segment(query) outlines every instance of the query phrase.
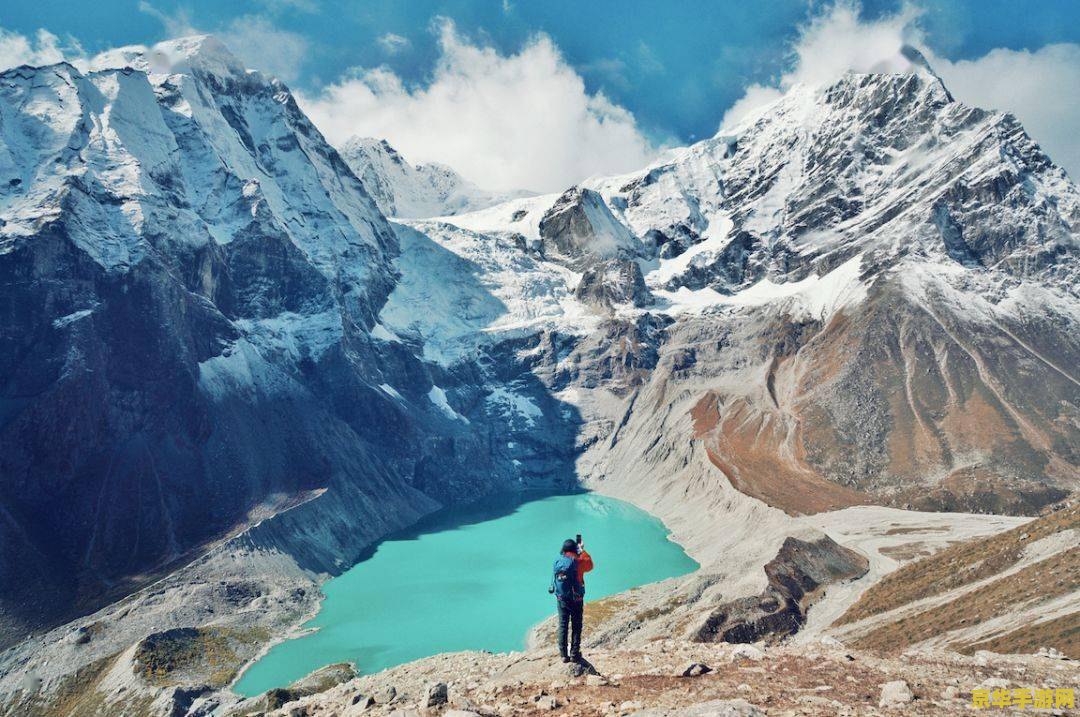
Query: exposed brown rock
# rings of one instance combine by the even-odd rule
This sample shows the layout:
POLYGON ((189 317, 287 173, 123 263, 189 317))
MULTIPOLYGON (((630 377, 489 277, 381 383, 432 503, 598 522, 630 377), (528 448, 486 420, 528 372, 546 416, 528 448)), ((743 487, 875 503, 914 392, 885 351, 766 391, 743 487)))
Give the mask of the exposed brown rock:
POLYGON ((693 636, 694 640, 705 642, 753 643, 762 640, 773 641, 795 634, 804 624, 808 610, 826 585, 860 577, 866 573, 869 564, 866 558, 838 544, 826 535, 814 541, 805 541, 790 537, 786 539, 778 555, 763 568, 768 578, 768 588, 759 596, 738 599, 723 605, 711 613, 693 636))

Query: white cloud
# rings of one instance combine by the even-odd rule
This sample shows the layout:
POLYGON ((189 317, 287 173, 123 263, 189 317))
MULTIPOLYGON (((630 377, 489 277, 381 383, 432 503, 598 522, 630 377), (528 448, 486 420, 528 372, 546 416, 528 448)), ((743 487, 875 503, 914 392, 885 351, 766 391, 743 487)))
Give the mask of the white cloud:
POLYGON ((0 28, 0 71, 23 65, 31 65, 36 66, 52 64, 68 59, 83 56, 82 48, 72 42, 64 43, 56 35, 40 28, 32 39, 23 35, 0 28))
POLYGON ((138 9, 160 21, 168 39, 201 34, 215 34, 245 66, 289 82, 295 80, 308 51, 308 43, 303 37, 295 33, 279 29, 266 19, 257 15, 245 15, 234 19, 226 26, 213 30, 197 27, 191 20, 187 12, 182 8, 171 14, 161 11, 146 0, 140 0, 138 9))
POLYGON ((249 67, 291 83, 297 78, 308 51, 308 43, 302 36, 276 27, 264 18, 249 15, 240 17, 232 21, 218 36, 229 49, 249 67))
POLYGON ((378 43, 387 54, 396 54, 407 48, 411 44, 408 39, 400 35, 389 32, 376 39, 378 43))
POLYGON ((1080 179, 1080 110, 1076 88, 1080 87, 1080 44, 1052 44, 1033 52, 998 48, 977 59, 954 62, 928 55, 929 62, 957 99, 979 107, 1006 110, 1016 115, 1032 137, 1036 139, 1052 160, 1066 169, 1074 180, 1080 179))
POLYGON ((160 10, 146 0, 140 0, 137 7, 139 11, 155 18, 162 24, 168 39, 200 34, 199 30, 193 25, 186 10, 182 8, 177 9, 175 13, 169 14, 160 10))
POLYGON ((772 85, 755 84, 747 88, 745 95, 727 111, 721 123, 721 127, 732 126, 753 110, 780 97, 784 91, 797 84, 819 84, 838 79, 845 71, 870 72, 905 71, 911 64, 899 53, 904 44, 915 41, 916 32, 912 24, 919 12, 909 5, 899 13, 872 21, 860 21, 858 4, 840 1, 818 16, 802 29, 792 51, 791 68, 772 85))
POLYGON ((1077 178, 1080 174, 1080 107, 1073 88, 1080 87, 1080 44, 1052 44, 1033 52, 998 48, 977 59, 953 62, 926 49, 926 44, 917 24, 920 11, 910 4, 898 13, 873 20, 860 20, 858 4, 841 0, 813 19, 801 32, 792 49, 792 66, 772 85, 755 84, 747 88, 745 95, 726 112, 720 127, 730 127, 752 111, 780 97, 783 91, 795 84, 819 84, 833 81, 849 70, 860 72, 905 71, 910 65, 899 51, 906 44, 917 47, 957 99, 972 106, 1013 112, 1051 158, 1077 178))
POLYGON ((364 70, 329 87, 316 96, 302 100, 306 111, 332 142, 339 144, 352 135, 385 138, 412 161, 443 161, 482 186, 497 189, 524 188, 544 191, 562 189, 592 174, 626 172, 646 164, 656 150, 641 133, 632 114, 600 94, 588 94, 580 76, 568 65, 548 36, 537 35, 516 54, 505 56, 488 47, 476 46, 462 39, 448 21, 439 26, 441 55, 428 86, 411 88, 389 69, 364 70))

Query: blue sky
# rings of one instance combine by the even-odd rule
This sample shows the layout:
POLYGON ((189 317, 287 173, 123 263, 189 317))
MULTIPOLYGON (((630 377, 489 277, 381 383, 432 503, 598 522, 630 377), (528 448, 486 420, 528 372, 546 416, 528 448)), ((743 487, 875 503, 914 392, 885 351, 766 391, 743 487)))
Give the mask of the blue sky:
MULTIPOLYGON (((120 45, 153 42, 191 31, 220 33, 248 64, 281 76, 299 93, 315 99, 329 87, 382 66, 403 85, 400 92, 413 92, 433 82, 438 61, 446 56, 445 20, 452 21, 457 42, 476 48, 491 47, 501 56, 514 56, 542 35, 584 86, 586 96, 600 95, 632 115, 634 126, 649 146, 688 142, 714 133, 726 111, 753 85, 776 85, 799 59, 793 48, 812 19, 828 12, 828 5, 800 0, 771 0, 767 2, 646 2, 603 0, 584 2, 505 0, 370 0, 358 3, 335 0, 258 0, 243 3, 202 0, 102 0, 92 3, 63 0, 5 3, 0 13, 0 29, 32 39, 41 28, 57 36, 67 50, 91 54, 120 45)), ((1031 55, 1049 46, 1075 47, 1080 41, 1080 1, 922 0, 916 7, 889 0, 865 0, 857 10, 860 20, 869 23, 904 15, 907 31, 917 30, 920 45, 942 63, 977 62, 999 49, 1031 55)), ((415 152, 425 153, 424 144, 404 140, 415 152)), ((1056 63, 1075 64, 1068 51, 1056 63)), ((1030 94, 1016 97, 1016 104, 1033 102, 1030 94)))

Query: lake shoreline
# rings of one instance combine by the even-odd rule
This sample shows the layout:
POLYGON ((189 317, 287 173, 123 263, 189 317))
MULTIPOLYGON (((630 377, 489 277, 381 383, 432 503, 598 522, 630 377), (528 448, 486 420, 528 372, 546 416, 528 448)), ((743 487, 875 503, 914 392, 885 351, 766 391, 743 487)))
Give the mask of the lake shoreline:
MULTIPOLYGON (((328 663, 351 662, 368 675, 405 662, 448 651, 487 649, 503 652, 528 649, 531 632, 553 613, 545 587, 542 599, 537 599, 536 576, 557 552, 555 537, 572 537, 575 525, 591 544, 590 533, 599 541, 602 556, 598 563, 612 567, 612 573, 597 572, 595 580, 587 580, 595 600, 665 578, 686 576, 700 567, 671 536, 671 531, 660 519, 621 499, 584 489, 569 492, 543 490, 493 494, 472 503, 438 510, 379 541, 350 569, 320 584, 321 600, 316 608, 248 661, 229 686, 234 693, 250 697, 284 681, 251 673, 254 668, 291 676, 285 685, 328 663), (411 568, 389 570, 388 563, 418 558, 417 568, 434 590, 447 589, 461 617, 468 629, 442 623, 418 626, 416 615, 423 612, 421 607, 403 610, 400 605, 385 602, 385 591, 410 590, 411 568), (467 584, 463 600, 460 574, 445 565, 446 555, 428 564, 425 556, 409 553, 418 549, 441 553, 450 547, 467 572, 478 562, 474 541, 501 548, 493 554, 494 568, 479 561, 480 569, 510 571, 489 577, 480 575, 475 596, 467 584), (397 573, 405 572, 402 586, 373 590, 367 582, 348 575, 361 568, 394 587, 397 573), (510 610, 498 621, 473 604, 478 598, 491 600, 490 611, 510 610), (429 650, 410 642, 411 629, 421 630, 429 650), (357 635, 362 633, 366 654, 355 660, 343 652, 360 650, 357 635), (613 530, 621 536, 608 548, 604 530, 613 530), (296 660, 310 669, 278 666, 296 660), (641 560, 640 551, 654 551, 657 558, 641 560), (318 665, 304 650, 318 651, 318 665), (367 605, 373 614, 357 609, 357 605, 367 605), (552 525, 565 518, 566 529, 552 525), (528 566, 523 573, 515 561, 528 566), (665 565, 678 566, 665 573, 665 565), (519 528, 527 524, 531 533, 519 528)), ((445 609, 445 602, 426 595, 410 595, 411 600, 428 601, 432 610, 445 609)))

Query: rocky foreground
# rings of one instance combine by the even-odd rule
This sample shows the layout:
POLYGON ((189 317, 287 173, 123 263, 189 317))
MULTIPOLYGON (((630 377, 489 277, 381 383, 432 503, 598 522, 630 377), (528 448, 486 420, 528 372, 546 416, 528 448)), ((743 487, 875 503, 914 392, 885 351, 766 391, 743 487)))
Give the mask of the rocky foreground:
MULTIPOLYGON (((1014 690, 1032 690, 1025 711, 1032 710, 1036 691, 1075 689, 1080 682, 1080 664, 1051 649, 1036 655, 1002 655, 981 651, 970 657, 954 653, 914 651, 892 657, 851 649, 827 637, 814 645, 762 647, 756 645, 698 644, 677 640, 660 640, 643 649, 599 650, 587 654, 591 666, 563 665, 551 650, 504 654, 470 652, 441 655, 338 684, 322 692, 298 698, 283 691, 247 701, 224 713, 231 715, 349 716, 356 715, 445 715, 449 716, 542 714, 579 715, 846 715, 896 714, 952 715, 972 708, 972 690, 1006 690, 1011 702, 1014 690)), ((1039 710, 1040 714, 1074 714, 1061 694, 1061 705, 1039 710)), ((999 708, 993 714, 1009 714, 1011 709, 999 708)))

